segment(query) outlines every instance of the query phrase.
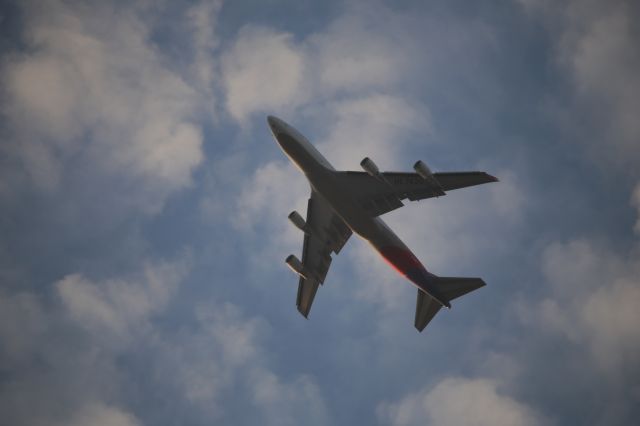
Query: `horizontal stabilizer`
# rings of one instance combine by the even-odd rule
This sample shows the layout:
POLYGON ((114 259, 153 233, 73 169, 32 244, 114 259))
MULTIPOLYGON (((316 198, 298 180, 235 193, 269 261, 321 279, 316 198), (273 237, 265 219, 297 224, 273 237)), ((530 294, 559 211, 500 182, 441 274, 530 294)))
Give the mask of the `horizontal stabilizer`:
POLYGON ((443 277, 437 277, 434 284, 439 294, 448 302, 486 285, 486 283, 480 278, 443 277))
MULTIPOLYGON (((484 281, 480 278, 441 277, 436 277, 432 283, 436 289, 440 297, 444 299, 446 305, 452 300, 457 298, 486 285, 484 281)), ((426 326, 435 316, 444 304, 423 291, 419 289, 417 295, 415 319, 415 327, 421 332, 426 326)))
POLYGON ((415 327, 421 332, 426 326, 429 323, 442 307, 441 303, 421 290, 419 289, 417 294, 417 298, 415 320, 415 327))

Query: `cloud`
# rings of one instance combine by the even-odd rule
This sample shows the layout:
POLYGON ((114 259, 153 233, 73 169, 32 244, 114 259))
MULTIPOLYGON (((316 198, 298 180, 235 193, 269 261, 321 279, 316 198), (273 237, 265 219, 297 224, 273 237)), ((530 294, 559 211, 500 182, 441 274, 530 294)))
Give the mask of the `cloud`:
POLYGON ((403 31, 401 15, 385 10, 374 3, 368 3, 366 7, 355 4, 350 4, 350 10, 336 18, 324 31, 309 36, 307 47, 313 53, 308 57, 313 64, 312 69, 317 75, 318 96, 324 97, 343 92, 356 93, 366 90, 380 90, 391 87, 400 80, 409 67, 405 52, 415 47, 410 36, 403 31), (372 30, 384 26, 385 31, 372 30))
MULTIPOLYGON (((500 259, 506 258, 519 237, 524 215, 522 195, 526 193, 522 182, 504 169, 498 176, 505 176, 507 184, 501 187, 502 183, 455 191, 444 197, 418 202, 406 201, 403 208, 385 215, 382 218, 416 255, 430 272, 442 276, 479 276, 488 281, 488 287, 477 292, 500 292, 500 282, 488 275, 494 273, 491 265, 500 265, 500 259)), ((358 277, 351 287, 354 298, 365 301, 380 309, 376 311, 377 327, 385 331, 391 317, 401 316, 407 325, 411 324, 415 302, 415 289, 391 268, 369 244, 350 241, 351 246, 345 253, 358 277)), ((467 331, 472 334, 487 319, 481 319, 491 308, 481 305, 469 311, 456 310, 454 306, 462 301, 454 301, 452 312, 441 313, 434 326, 445 326, 444 317, 466 315, 469 320, 467 331)), ((479 295, 465 296, 472 300, 479 295)), ((394 330, 386 330, 392 337, 394 330)))
MULTIPOLYGON (((436 142, 430 109, 402 89, 417 62, 424 61, 410 56, 416 47, 411 28, 412 21, 402 13, 377 7, 370 13, 356 8, 337 18, 326 28, 294 43, 290 34, 288 49, 299 54, 300 60, 306 62, 302 86, 289 94, 289 105, 283 109, 294 117, 289 121, 307 135, 337 169, 354 170, 365 156, 371 156, 382 170, 406 170, 416 159, 406 160, 407 152, 436 142), (373 30, 376 22, 385 22, 389 30, 382 32, 373 30), (315 123, 308 132, 303 126, 311 117, 315 123)), ((506 248, 508 238, 497 242, 496 234, 487 235, 487 221, 497 228, 499 223, 508 222, 510 230, 503 230, 501 235, 512 231, 520 220, 525 202, 520 191, 523 185, 513 172, 503 168, 505 184, 474 197, 468 192, 443 208, 435 207, 436 199, 428 204, 437 211, 428 213, 415 207, 411 211, 387 216, 401 237, 413 236, 411 247, 417 247, 416 253, 429 253, 429 266, 435 269, 449 262, 459 263, 460 258, 472 259, 487 249, 506 248), (487 198, 493 210, 477 207, 487 205, 487 198)), ((284 253, 299 251, 301 236, 284 218, 294 207, 304 215, 307 193, 303 177, 296 169, 274 162, 258 168, 236 197, 233 224, 247 235, 269 239, 271 246, 258 256, 252 256, 251 263, 262 271, 281 266, 284 253), (257 228, 268 232, 267 237, 255 232, 257 228)), ((397 289, 399 279, 368 245, 349 242, 351 248, 342 256, 349 256, 362 284, 351 287, 356 298, 377 303, 387 311, 405 310, 403 293, 397 289)), ((453 37, 464 33, 456 28, 451 38, 458 52, 477 49, 473 37, 453 37)), ((246 44, 246 50, 260 55, 261 40, 255 40, 253 45, 246 44)), ((251 108, 252 112, 275 113, 256 103, 251 108)), ((473 30, 482 34, 483 44, 486 38, 486 28, 480 26, 473 30)), ((429 51, 438 57, 434 42, 429 51)), ((269 73, 271 69, 267 66, 260 72, 269 73)), ((264 33, 263 39, 269 39, 271 33, 264 33)), ((245 37, 242 30, 238 38, 245 37)))
POLYGON ((193 33, 193 40, 194 58, 192 68, 198 87, 204 89, 209 100, 209 102, 213 102, 213 88, 216 81, 217 73, 216 64, 214 60, 214 51, 217 47, 219 42, 215 32, 217 25, 216 20, 222 6, 222 0, 205 1, 197 2, 185 13, 193 33))
POLYGON ((636 165, 640 158, 640 152, 637 141, 640 136, 640 125, 635 115, 640 107, 640 57, 637 53, 637 43, 629 13, 635 7, 622 2, 617 2, 606 13, 598 7, 589 8, 574 3, 569 15, 573 28, 564 36, 561 52, 561 58, 568 63, 572 71, 580 93, 594 98, 594 102, 599 104, 599 111, 607 112, 610 119, 610 137, 598 152, 609 150, 613 144, 616 156, 615 160, 627 164, 630 158, 636 165))
POLYGON ((32 352, 39 342, 38 337, 46 331, 46 322, 47 314, 42 308, 38 297, 28 293, 9 294, 0 289, 0 340, 4 349, 0 352, 0 365, 6 365, 20 361, 25 354, 32 352))
POLYGON ((632 206, 636 208, 638 218, 633 228, 636 233, 640 234, 640 184, 637 184, 632 194, 631 201, 632 206))
POLYGON ((540 296, 530 293, 514 307, 522 325, 522 333, 528 337, 521 348, 514 348, 520 367, 517 380, 511 381, 534 399, 552 408, 559 398, 566 401, 558 415, 568 418, 584 417, 595 424, 625 424, 637 416, 639 397, 636 377, 639 370, 640 341, 636 331, 640 318, 637 307, 640 302, 640 259, 636 241, 629 247, 616 246, 612 241, 584 237, 562 242, 558 241, 547 244, 542 253, 540 262, 541 278, 540 296), (590 409, 584 413, 575 411, 570 407, 583 405, 585 400, 590 400, 590 409), (600 390, 598 397, 592 397, 584 390, 591 388, 595 382, 600 390), (521 385, 534 379, 540 384, 521 385), (552 357, 554 366, 548 365, 552 357))
MULTIPOLYGON (((605 166, 625 166, 625 171, 633 176, 640 157, 637 141, 640 137, 640 126, 635 117, 640 105, 640 56, 637 52, 637 24, 631 17, 638 12, 637 4, 631 1, 616 1, 605 4, 597 1, 581 1, 551 2, 542 1, 520 1, 534 19, 541 19, 553 38, 557 61, 572 84, 575 97, 570 98, 571 115, 576 115, 575 120, 570 120, 567 126, 590 129, 588 134, 579 137, 578 143, 587 145, 592 151, 592 158, 605 166), (585 125, 585 115, 592 122, 585 125)), ((572 134, 583 135, 573 129, 568 129, 572 134)))
POLYGON ((136 426, 141 425, 134 416, 115 407, 109 406, 102 403, 90 403, 83 407, 74 414, 67 425, 74 426, 92 425, 99 426, 136 426))
POLYGON ((195 309, 198 327, 194 330, 176 335, 155 335, 151 342, 152 352, 158 354, 149 364, 156 381, 156 385, 178 394, 183 395, 189 406, 196 409, 201 413, 218 418, 225 417, 225 394, 242 380, 242 373, 260 358, 259 335, 268 331, 268 325, 260 318, 245 318, 239 308, 229 303, 220 304, 200 303, 195 309), (171 374, 164 373, 171 370, 171 374))
MULTIPOLYGON (((406 135, 428 127, 428 112, 419 106, 411 104, 402 98, 388 95, 374 94, 332 103, 326 107, 325 120, 332 123, 325 138, 315 143, 322 152, 326 152, 336 168, 353 169, 366 155, 382 158, 392 164, 397 162, 400 154, 407 144, 406 135)), ((305 210, 308 185, 303 175, 292 164, 278 161, 268 163, 257 168, 250 180, 245 182, 237 198, 237 215, 231 220, 239 227, 248 229, 252 223, 266 222, 272 219, 279 222, 296 206, 300 212, 305 210)))
POLYGON ((301 375, 291 382, 284 382, 272 373, 264 371, 256 371, 250 376, 253 383, 252 396, 254 402, 264 414, 263 420, 266 424, 277 425, 296 425, 302 420, 305 424, 316 425, 326 425, 331 424, 322 394, 311 376, 301 375))
POLYGON ((401 82, 409 67, 406 59, 407 53, 416 47, 411 38, 404 29, 402 15, 375 5, 369 9, 355 6, 334 20, 324 29, 300 39, 289 33, 262 26, 247 25, 240 29, 234 44, 222 54, 222 69, 227 109, 231 116, 242 124, 254 113, 288 115, 295 114, 300 107, 313 109, 324 102, 329 102, 344 95, 359 95, 373 91, 389 90, 401 82), (385 26, 385 32, 376 30, 380 24, 385 26))
POLYGON ((541 424, 539 417, 530 407, 501 392, 499 384, 493 380, 489 379, 446 378, 431 388, 406 396, 396 403, 379 405, 378 410, 379 416, 383 422, 398 426, 403 425, 409 425, 428 424, 436 426, 461 425, 507 425, 520 426, 541 424))
POLYGON ((542 267, 546 279, 550 286, 550 295, 544 298, 530 314, 525 311, 525 321, 539 322, 548 331, 558 333, 580 347, 587 348, 595 366, 614 376, 626 368, 638 368, 637 355, 640 351, 640 339, 635 331, 640 319, 640 314, 636 308, 640 300, 640 261, 635 250, 627 256, 622 256, 589 240, 582 239, 561 243, 553 243, 545 249, 542 259, 542 267))
MULTIPOLYGON (((402 155, 413 144, 424 143, 428 137, 430 129, 430 116, 428 110, 424 105, 413 103, 401 96, 373 92, 331 102, 326 105, 326 121, 331 123, 326 138, 316 142, 320 150, 327 153, 327 157, 337 169, 354 169, 366 155, 392 165, 398 163, 402 155)), ((385 170, 384 164, 380 164, 381 170, 385 170)))
POLYGON ((177 284, 183 280, 188 268, 188 259, 177 262, 168 262, 157 264, 146 264, 143 272, 140 276, 122 280, 118 279, 101 282, 93 282, 79 274, 71 274, 56 283, 55 287, 66 312, 79 324, 94 333, 124 339, 129 339, 139 332, 151 315, 163 309, 176 291, 177 284))
POLYGON ((305 71, 305 62, 304 55, 294 41, 292 34, 277 32, 269 28, 250 26, 246 26, 240 32, 233 46, 222 57, 222 78, 226 91, 226 100, 227 108, 232 117, 241 122, 254 112, 287 109, 293 108, 303 100, 306 88, 302 84, 305 71))
POLYGON ((173 423, 178 420, 192 424, 209 424, 212 419, 234 423, 297 424, 312 415, 312 424, 327 424, 328 415, 323 396, 313 377, 306 374, 282 374, 274 370, 269 359, 268 336, 272 327, 262 317, 247 317, 237 305, 208 299, 199 301, 190 311, 195 311, 191 325, 173 329, 165 324, 171 320, 171 306, 179 296, 179 290, 190 264, 189 256, 171 262, 147 263, 137 274, 111 277, 104 280, 90 280, 79 273, 68 275, 53 286, 53 294, 37 297, 30 293, 0 294, 0 304, 3 322, 0 328, 0 360, 12 378, 0 384, 0 406, 6 421, 12 424, 76 424, 127 425, 173 423), (158 403, 156 398, 175 401, 168 405, 158 403))
MULTIPOLYGON (((420 130, 428 132, 429 115, 425 108, 411 103, 401 97, 376 93, 330 103, 324 105, 321 120, 331 123, 326 136, 315 143, 321 152, 327 153, 329 161, 338 169, 355 169, 364 156, 370 156, 378 161, 379 166, 399 164, 402 152, 410 143, 410 137, 420 130)), ((309 195, 309 186, 304 176, 289 162, 273 161, 257 168, 251 179, 244 183, 236 197, 235 212, 231 219, 234 226, 249 236, 255 236, 259 230, 268 230, 270 244, 252 255, 251 263, 262 271, 282 267, 282 260, 287 252, 297 253, 300 249, 302 234, 285 218, 292 210, 296 210, 304 216, 309 195)), ((357 245, 358 249, 352 257, 366 282, 366 288, 357 290, 358 297, 369 301, 374 297, 384 305, 395 306, 398 298, 392 296, 397 282, 393 279, 381 279, 386 274, 377 267, 371 267, 372 263, 388 269, 374 251, 372 260, 369 245, 357 245), (382 274, 373 277, 374 270, 382 274), (381 298, 379 292, 388 296, 381 298)))
MULTIPOLYGON (((81 6, 60 2, 50 2, 42 8, 30 3, 23 5, 25 23, 23 37, 28 49, 5 56, 2 64, 3 88, 7 97, 2 109, 13 143, 4 145, 3 150, 22 165, 29 179, 38 189, 54 193, 64 193, 72 182, 77 192, 90 193, 97 187, 102 189, 102 197, 124 203, 135 210, 157 212, 168 195, 191 184, 192 172, 203 160, 201 130, 192 120, 199 99, 196 91, 166 65, 162 56, 150 40, 151 27, 140 20, 134 9, 115 9, 104 6, 81 6)), ((19 174, 21 169, 5 171, 19 174)))
MULTIPOLYGON (((632 334, 637 298, 637 252, 578 237, 550 244, 540 264, 528 265, 548 236, 549 220, 525 221, 530 207, 550 204, 530 191, 524 173, 541 159, 532 155, 505 168, 493 164, 513 164, 512 151, 481 145, 484 130, 501 139, 534 144, 528 153, 549 154, 527 131, 558 137, 533 114, 520 124, 510 102, 511 82, 543 94, 549 86, 518 72, 544 59, 545 77, 560 77, 547 67, 547 42, 558 42, 556 53, 574 85, 576 111, 600 105, 609 109, 583 125, 608 137, 588 144, 607 149, 609 141, 632 160, 635 122, 611 115, 635 109, 635 61, 629 41, 636 28, 618 3, 602 6, 603 13, 581 12, 595 4, 563 3, 563 29, 541 42, 526 23, 511 20, 510 9, 471 9, 461 12, 432 4, 389 9, 351 2, 326 24, 322 16, 298 19, 301 30, 268 27, 272 14, 255 24, 230 3, 210 2, 173 6, 137 2, 132 8, 58 2, 24 6, 23 50, 15 49, 2 57, 3 134, 0 193, 9 212, 1 223, 9 236, 0 247, 0 274, 10 279, 0 292, 0 410, 10 424, 223 424, 374 423, 371 407, 385 399, 378 411, 380 423, 539 424, 538 410, 555 413, 564 420, 603 418, 598 411, 637 406, 636 361, 638 339, 632 334), (364 243, 353 240, 333 266, 333 281, 346 283, 320 290, 336 304, 323 321, 294 321, 295 308, 264 302, 294 296, 293 277, 280 278, 286 253, 299 253, 302 235, 284 218, 293 208, 304 214, 309 189, 302 175, 283 158, 255 143, 269 137, 263 115, 276 113, 300 128, 338 168, 353 169, 368 154, 384 169, 407 169, 423 147, 439 168, 448 155, 460 158, 489 155, 470 168, 493 169, 502 183, 455 193, 384 216, 434 274, 485 276, 490 287, 467 300, 490 300, 485 310, 454 310, 458 324, 438 319, 426 337, 411 328, 415 291, 364 243), (510 309, 495 309, 496 299, 508 300, 519 291, 532 307, 513 322, 510 309), (190 242, 202 263, 186 259, 162 261, 157 254, 177 251, 190 242), (535 276, 540 267, 544 271, 535 290, 511 283, 509 277, 535 276), (189 214, 199 202, 212 218, 196 218, 189 214), (478 136, 476 145, 453 142, 452 136, 478 136), (478 364, 493 370, 460 377, 478 364), (320 351, 325 353, 321 363, 305 362, 320 351), (572 377, 568 372, 578 364, 587 368, 572 377), (255 118, 260 134, 247 134, 255 118), (219 20, 223 31, 232 37, 218 40, 219 20), (172 16, 159 23, 157 10, 172 16), (431 383, 434 372, 448 378, 431 383), (203 190, 202 177, 215 181, 203 190), (106 226, 130 221, 131 227, 106 226), (163 32, 168 26, 182 37, 163 32)), ((570 157, 559 155, 544 162, 555 166, 570 157)), ((560 169, 549 168, 548 180, 555 182, 560 169)), ((581 144, 571 154, 572 162, 584 150, 581 144)))
POLYGON ((250 180, 242 188, 237 200, 237 215, 231 219, 236 226, 246 229, 253 224, 268 221, 280 221, 287 216, 289 211, 295 207, 303 211, 309 196, 308 190, 309 186, 301 172, 289 163, 279 162, 270 162, 258 168, 250 180))
POLYGON ((195 308, 199 326, 195 332, 153 340, 154 352, 160 354, 151 364, 159 379, 157 384, 185 397, 193 409, 209 418, 232 421, 236 423, 297 424, 304 419, 312 424, 326 424, 327 414, 323 396, 313 378, 307 375, 294 375, 289 379, 285 379, 270 368, 265 336, 270 334, 271 328, 262 318, 245 316, 238 306, 228 303, 217 304, 201 303, 195 308), (172 375, 165 375, 165 371, 172 371, 172 375))

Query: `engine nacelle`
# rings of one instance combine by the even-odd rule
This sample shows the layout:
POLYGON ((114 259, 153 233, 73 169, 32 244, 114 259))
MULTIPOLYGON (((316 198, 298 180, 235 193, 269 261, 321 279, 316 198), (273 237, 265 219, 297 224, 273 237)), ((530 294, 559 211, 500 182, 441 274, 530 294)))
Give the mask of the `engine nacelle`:
POLYGON ((430 186, 441 191, 442 193, 442 189, 440 184, 435 177, 427 165, 423 162, 419 160, 415 163, 413 167, 417 174, 421 176, 424 180, 428 182, 430 186))
POLYGON ((371 177, 376 177, 380 176, 380 172, 378 168, 374 162, 368 157, 365 157, 361 162, 360 164, 364 171, 368 173, 371 177))
POLYGON ((420 160, 415 163, 413 167, 417 174, 421 176, 423 179, 428 180, 433 180, 433 174, 429 168, 425 163, 420 160))
POLYGON ((298 212, 294 210, 290 213, 288 217, 291 222, 299 229, 304 232, 307 233, 308 229, 306 222, 298 212))
POLYGON ((297 274, 306 279, 307 278, 305 269, 301 262, 300 261, 295 255, 292 254, 287 257, 285 261, 290 268, 297 274))

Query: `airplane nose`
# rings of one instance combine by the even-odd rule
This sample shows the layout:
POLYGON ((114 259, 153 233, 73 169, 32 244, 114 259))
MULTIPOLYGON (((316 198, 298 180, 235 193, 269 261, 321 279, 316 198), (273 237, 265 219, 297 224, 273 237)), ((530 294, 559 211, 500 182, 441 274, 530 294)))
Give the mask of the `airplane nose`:
POLYGON ((281 132, 282 126, 282 121, 276 117, 274 116, 270 115, 267 117, 267 121, 271 129, 274 134, 281 132))

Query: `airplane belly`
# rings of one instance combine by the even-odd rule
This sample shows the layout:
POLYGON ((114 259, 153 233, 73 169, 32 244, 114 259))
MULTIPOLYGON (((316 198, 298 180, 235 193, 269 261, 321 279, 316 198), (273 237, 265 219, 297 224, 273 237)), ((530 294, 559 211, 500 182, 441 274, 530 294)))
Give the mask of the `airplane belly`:
POLYGON ((440 303, 445 305, 444 299, 435 286, 436 276, 428 271, 414 254, 386 224, 381 219, 377 218, 379 232, 374 233, 368 240, 375 249, 390 266, 420 289, 436 299, 440 303))
MULTIPOLYGON (((312 188, 306 222, 299 217, 293 216, 292 222, 305 232, 303 251, 303 263, 291 268, 301 275, 298 291, 297 307, 300 312, 307 317, 318 286, 324 281, 331 259, 331 252, 338 253, 352 233, 344 225, 371 245, 391 267, 418 287, 415 327, 421 332, 442 306, 450 308, 450 301, 484 285, 484 281, 479 278, 438 277, 428 271, 411 251, 378 216, 403 206, 402 199, 418 200, 441 195, 450 190, 497 181, 495 177, 482 172, 465 172, 433 173, 420 161, 414 167, 416 173, 379 172, 376 166, 367 158, 361 163, 366 172, 337 172, 306 138, 291 126, 274 116, 268 116, 267 121, 275 139, 289 159, 305 174, 312 188), (310 277, 305 277, 303 272, 313 272, 310 277)), ((291 266, 290 257, 286 262, 291 266)))
POLYGON ((387 225, 378 217, 373 217, 360 206, 349 193, 345 191, 333 177, 331 172, 319 172, 317 176, 307 175, 314 189, 326 199, 335 211, 356 234, 370 243, 389 265, 419 288, 432 296, 442 303, 443 299, 433 285, 436 276, 430 273, 426 269, 413 253, 387 225))
POLYGON ((341 217, 354 233, 367 240, 377 233, 378 229, 378 225, 375 221, 359 204, 355 202, 354 198, 341 187, 330 171, 325 169, 313 174, 306 174, 314 190, 324 197, 332 207, 336 214, 341 217))

